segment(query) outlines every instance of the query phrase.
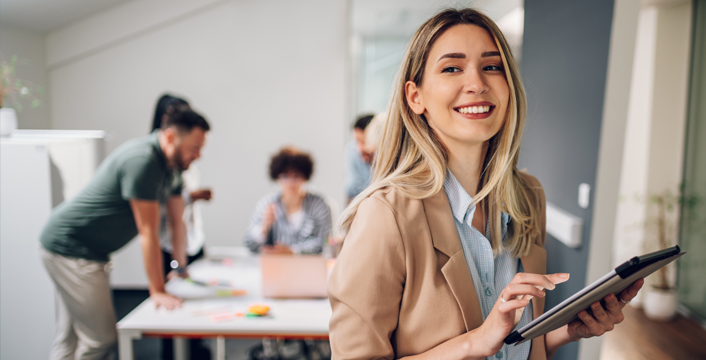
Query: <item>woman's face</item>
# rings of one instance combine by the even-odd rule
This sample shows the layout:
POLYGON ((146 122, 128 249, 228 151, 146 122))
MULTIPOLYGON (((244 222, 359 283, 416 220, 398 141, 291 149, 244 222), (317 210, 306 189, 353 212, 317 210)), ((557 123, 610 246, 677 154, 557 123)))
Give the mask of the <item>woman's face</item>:
POLYGON ((286 193, 291 195, 295 195, 300 193, 302 185, 306 182, 304 175, 297 171, 290 170, 280 174, 278 178, 278 183, 283 193, 286 193))
POLYGON ((425 116, 429 124, 447 147, 453 148, 475 144, 481 144, 494 136, 500 129, 504 121, 509 99, 509 89, 499 51, 491 35, 483 28, 473 25, 457 25, 448 29, 437 39, 428 56, 424 71, 422 85, 418 87, 414 82, 408 81, 405 88, 408 103, 414 112, 425 116))

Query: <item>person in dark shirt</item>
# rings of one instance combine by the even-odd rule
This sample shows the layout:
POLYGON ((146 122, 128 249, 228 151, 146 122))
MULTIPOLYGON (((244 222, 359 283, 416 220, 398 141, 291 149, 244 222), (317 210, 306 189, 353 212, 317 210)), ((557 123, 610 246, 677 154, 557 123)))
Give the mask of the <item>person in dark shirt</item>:
POLYGON ((367 151, 365 146, 366 132, 366 128, 374 118, 374 114, 367 114, 357 118, 353 125, 353 129, 354 139, 347 144, 345 150, 345 187, 348 203, 354 198, 370 184, 371 174, 371 165, 373 158, 373 154, 367 151))
POLYGON ((159 236, 160 203, 166 203, 172 226, 173 257, 178 263, 177 271, 186 274, 185 228, 182 218, 184 206, 180 172, 187 169, 192 162, 200 157, 210 126, 202 116, 189 109, 176 109, 165 118, 160 130, 142 138, 131 140, 120 146, 103 161, 90 183, 74 198, 58 206, 53 212, 40 237, 42 260, 56 287, 57 317, 56 333, 50 359, 78 358, 83 359, 101 359, 112 353, 117 341, 116 322, 112 303, 107 270, 110 253, 118 250, 139 234, 143 253, 144 264, 149 282, 150 299, 157 305, 170 309, 180 307, 182 300, 165 292, 159 236))

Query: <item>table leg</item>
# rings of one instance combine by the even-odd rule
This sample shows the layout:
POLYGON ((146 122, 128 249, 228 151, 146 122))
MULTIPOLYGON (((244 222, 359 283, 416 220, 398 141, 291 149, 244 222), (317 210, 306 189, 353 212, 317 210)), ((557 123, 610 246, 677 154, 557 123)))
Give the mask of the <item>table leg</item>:
POLYGON ((119 330, 119 356, 120 360, 134 360, 133 344, 133 340, 141 338, 141 334, 139 331, 129 330, 119 330))
POLYGON ((222 336, 218 336, 216 339, 216 356, 215 360, 224 360, 226 359, 225 352, 225 338, 222 336))
POLYGON ((174 358, 176 360, 189 360, 189 342, 187 338, 174 336, 173 340, 174 358))

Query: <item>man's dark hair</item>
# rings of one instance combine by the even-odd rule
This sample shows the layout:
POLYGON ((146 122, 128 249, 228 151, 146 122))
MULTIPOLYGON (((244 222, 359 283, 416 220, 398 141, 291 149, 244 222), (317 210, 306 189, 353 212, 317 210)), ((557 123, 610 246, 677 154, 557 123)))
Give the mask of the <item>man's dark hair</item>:
POLYGON ((354 123, 353 126, 354 129, 359 129, 364 131, 366 127, 367 127, 374 117, 374 114, 367 114, 365 115, 359 116, 354 123))
POLYGON ((309 180, 313 172, 314 163, 310 155, 295 148, 291 147, 285 147, 272 157, 271 160, 269 170, 270 176, 272 180, 277 180, 280 175, 287 172, 292 171, 299 173, 307 180, 309 180))
POLYGON ((210 126, 203 116, 190 109, 176 108, 168 114, 160 126, 162 130, 172 127, 176 128, 180 131, 183 131, 189 133, 196 127, 200 128, 205 131, 210 131, 210 126))
POLYGON ((178 108, 189 108, 189 104, 186 100, 174 96, 169 94, 163 94, 159 99, 156 105, 155 112, 150 133, 157 129, 160 129, 164 119, 164 115, 170 113, 173 109, 178 108))

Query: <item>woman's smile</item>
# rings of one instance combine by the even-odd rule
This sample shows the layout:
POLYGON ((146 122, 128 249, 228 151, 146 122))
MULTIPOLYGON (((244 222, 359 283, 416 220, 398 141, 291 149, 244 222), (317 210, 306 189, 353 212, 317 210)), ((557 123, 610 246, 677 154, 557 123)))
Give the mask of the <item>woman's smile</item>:
POLYGON ((482 101, 480 102, 475 102, 461 105, 453 108, 458 114, 467 119, 475 120, 480 119, 485 119, 490 117, 496 107, 493 103, 486 101, 482 101))

